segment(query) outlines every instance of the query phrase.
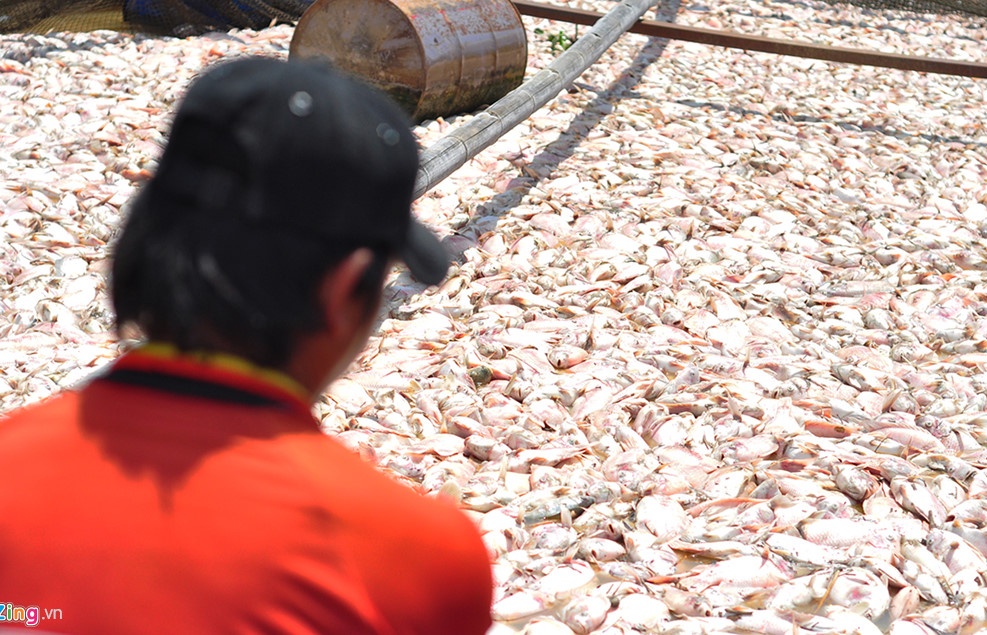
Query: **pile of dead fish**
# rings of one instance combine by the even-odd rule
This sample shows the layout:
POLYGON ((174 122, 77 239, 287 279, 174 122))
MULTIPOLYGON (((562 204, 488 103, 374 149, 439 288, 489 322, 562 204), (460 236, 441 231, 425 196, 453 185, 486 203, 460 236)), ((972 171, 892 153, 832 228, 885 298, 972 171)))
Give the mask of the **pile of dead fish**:
MULTIPOLYGON (((454 497, 476 521, 491 552, 496 584, 494 633, 818 633, 971 634, 987 628, 987 118, 984 81, 852 66, 626 36, 566 92, 415 203, 417 214, 442 234, 458 261, 444 285, 426 290, 399 271, 388 283, 388 311, 365 353, 317 407, 326 430, 395 478, 429 495, 454 497)), ((0 310, 0 393, 5 411, 78 381, 116 355, 102 274, 122 206, 154 164, 174 101, 199 68, 243 52, 285 56, 291 28, 177 40, 107 33, 6 36, 0 42, 0 310)), ((661 10, 677 23, 907 54, 981 61, 987 25, 968 18, 887 12, 814 2, 723 0, 661 10)), ((557 56, 548 37, 560 31, 579 37, 574 26, 527 19, 531 73, 557 56)), ((416 127, 425 148, 467 116, 416 127)), ((579 6, 605 12, 601 0, 579 6)))

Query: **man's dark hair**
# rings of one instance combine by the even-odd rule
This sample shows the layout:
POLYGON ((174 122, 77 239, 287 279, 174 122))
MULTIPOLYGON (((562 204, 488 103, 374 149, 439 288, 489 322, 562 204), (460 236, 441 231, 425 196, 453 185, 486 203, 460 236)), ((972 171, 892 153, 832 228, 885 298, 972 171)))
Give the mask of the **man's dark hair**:
MULTIPOLYGON (((222 351, 238 355, 260 365, 282 369, 290 357, 300 336, 322 328, 324 320, 317 296, 318 286, 325 274, 361 245, 335 244, 308 233, 262 224, 240 223, 204 214, 187 214, 178 222, 164 214, 130 214, 118 239, 112 264, 111 293, 118 333, 127 324, 137 325, 150 340, 170 343, 182 350, 222 351)), ((378 304, 389 254, 375 248, 375 261, 357 290, 371 312, 378 304)))
POLYGON ((438 284, 447 274, 450 258, 436 235, 412 216, 411 207, 419 167, 418 144, 403 112, 386 96, 320 62, 295 62, 248 56, 211 67, 190 85, 174 119, 155 174, 131 203, 129 216, 115 247, 110 289, 119 332, 133 323, 150 339, 171 343, 180 349, 228 352, 268 367, 284 370, 302 336, 324 328, 325 309, 316 293, 325 275, 357 248, 369 247, 376 258, 354 291, 354 301, 363 303, 368 321, 379 304, 382 282, 392 258, 403 262, 415 278, 427 284, 438 284))

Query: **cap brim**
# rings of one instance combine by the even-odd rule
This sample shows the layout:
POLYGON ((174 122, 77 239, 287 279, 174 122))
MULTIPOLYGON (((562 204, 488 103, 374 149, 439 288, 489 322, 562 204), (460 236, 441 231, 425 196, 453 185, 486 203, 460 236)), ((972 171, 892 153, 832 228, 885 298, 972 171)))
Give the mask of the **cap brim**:
POLYGON ((448 272, 451 262, 451 257, 439 240, 430 230, 412 218, 408 231, 407 243, 399 255, 412 274, 419 281, 431 285, 438 284, 444 280, 448 272))

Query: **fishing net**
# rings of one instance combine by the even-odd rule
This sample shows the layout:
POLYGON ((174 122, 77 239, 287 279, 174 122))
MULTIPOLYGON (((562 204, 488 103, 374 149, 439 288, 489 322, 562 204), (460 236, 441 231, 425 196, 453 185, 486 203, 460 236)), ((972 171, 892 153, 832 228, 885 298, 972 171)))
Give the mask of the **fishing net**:
MULTIPOLYGON (((297 21, 314 0, 0 0, 0 33, 68 31, 84 32, 99 29, 154 32, 182 36, 194 35, 209 31, 236 28, 262 29, 274 23, 297 21)), ((902 10, 935 14, 958 13, 987 16, 987 0, 848 0, 850 4, 878 9, 902 10)))

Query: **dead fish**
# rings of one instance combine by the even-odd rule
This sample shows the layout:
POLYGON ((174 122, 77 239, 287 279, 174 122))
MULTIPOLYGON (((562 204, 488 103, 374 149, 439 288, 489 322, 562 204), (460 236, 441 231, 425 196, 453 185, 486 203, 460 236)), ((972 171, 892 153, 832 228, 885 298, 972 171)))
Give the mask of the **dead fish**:
POLYGON ((581 597, 574 598, 562 609, 561 616, 562 621, 574 632, 580 634, 585 634, 594 630, 602 624, 611 608, 611 600, 604 595, 591 593, 581 597))
POLYGON ((943 527, 948 512, 943 504, 925 484, 919 481, 912 481, 898 476, 891 481, 890 490, 896 501, 904 508, 927 520, 934 528, 943 527))
POLYGON ((661 544, 679 536, 685 529, 689 522, 689 516, 679 503, 669 497, 658 495, 644 496, 638 503, 635 512, 638 525, 647 529, 661 544))
POLYGON ((755 556, 741 556, 710 565, 682 579, 679 583, 689 591, 700 592, 715 586, 721 586, 742 589, 749 594, 761 589, 771 588, 791 578, 793 571, 771 559, 755 556))
POLYGON ((597 501, 587 496, 572 495, 556 498, 538 503, 532 507, 528 507, 521 517, 525 525, 532 525, 560 517, 564 508, 573 518, 577 517, 597 501))
POLYGON ((855 466, 844 466, 836 467, 833 479, 836 486, 839 490, 857 501, 862 501, 878 490, 880 484, 877 479, 865 470, 855 466))

